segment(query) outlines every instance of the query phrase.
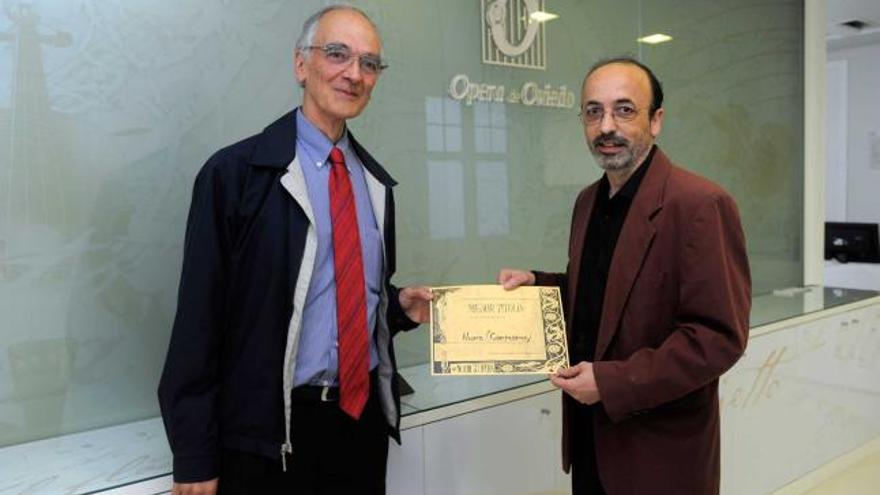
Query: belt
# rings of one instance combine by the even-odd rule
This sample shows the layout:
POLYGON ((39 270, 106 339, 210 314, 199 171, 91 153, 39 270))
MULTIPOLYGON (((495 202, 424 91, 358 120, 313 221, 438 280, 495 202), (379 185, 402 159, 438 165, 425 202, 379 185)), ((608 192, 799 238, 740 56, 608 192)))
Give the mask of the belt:
POLYGON ((330 402, 335 402, 339 400, 339 386, 325 386, 301 385, 293 389, 291 393, 291 398, 293 403, 307 403, 330 402))
MULTIPOLYGON (((292 403, 310 403, 333 402, 338 402, 340 397, 339 386, 334 386, 301 385, 292 389, 291 394, 292 403)), ((378 385, 378 367, 370 372, 370 383, 371 391, 375 389, 378 385)))

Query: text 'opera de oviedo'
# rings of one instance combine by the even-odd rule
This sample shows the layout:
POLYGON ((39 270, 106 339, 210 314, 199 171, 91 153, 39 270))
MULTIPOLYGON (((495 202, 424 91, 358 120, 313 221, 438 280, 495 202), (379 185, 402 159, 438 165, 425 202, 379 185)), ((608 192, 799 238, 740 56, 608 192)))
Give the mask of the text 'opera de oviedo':
POLYGON ((451 79, 448 90, 450 97, 459 101, 464 100, 466 104, 470 105, 474 102, 492 102, 518 104, 529 106, 564 108, 573 108, 575 103, 575 95, 563 85, 554 88, 551 84, 546 84, 542 87, 536 82, 524 82, 520 88, 506 88, 502 85, 472 82, 466 74, 458 74, 451 79))

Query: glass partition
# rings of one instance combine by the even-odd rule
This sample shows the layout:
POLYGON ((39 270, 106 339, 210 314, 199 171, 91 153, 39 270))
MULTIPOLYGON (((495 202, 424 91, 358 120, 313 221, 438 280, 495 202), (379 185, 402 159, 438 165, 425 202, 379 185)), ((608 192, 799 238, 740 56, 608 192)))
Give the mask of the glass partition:
MULTIPOLYGON (((500 266, 565 270, 572 203, 580 189, 601 176, 587 149, 576 114, 582 79, 591 64, 604 57, 625 54, 636 56, 650 66, 664 85, 666 117, 659 143, 672 160, 721 184, 737 199, 746 232, 756 295, 802 284, 803 84, 803 6, 796 2, 705 2, 697 0, 669 2, 608 1, 546 2, 543 8, 560 16, 544 23, 535 40, 544 45, 543 70, 482 63, 483 31, 475 1, 446 2, 427 8, 416 1, 382 14, 392 67, 367 114, 353 126, 383 148, 380 152, 402 184, 395 193, 403 208, 398 220, 398 282, 435 284, 486 283, 493 281, 500 266), (655 44, 637 42, 637 38, 664 33, 673 40, 655 44), (532 101, 533 87, 546 91, 543 106, 532 101), (412 26, 413 17, 430 17, 430 23, 412 26), (427 57, 441 46, 443 58, 427 57)), ((422 330, 398 337, 399 355, 404 364, 427 362, 427 337, 422 330)))
MULTIPOLYGON (((194 1, 186 2, 9 0, 0 12, 0 361, 0 447, 157 416, 155 391, 174 313, 184 228, 193 178, 210 153, 257 131, 298 103, 301 93, 292 75, 292 46, 304 17, 324 5, 325 1, 194 1)), ((722 184, 736 197, 744 219, 756 293, 802 284, 801 231, 803 156, 803 4, 784 0, 759 2, 680 0, 660 3, 636 0, 608 1, 468 0, 354 3, 371 14, 382 32, 391 68, 383 75, 364 114, 350 124, 355 135, 398 180, 398 284, 490 283, 501 266, 564 270, 571 208, 578 191, 601 175, 588 153, 576 114, 584 70, 601 57, 630 53, 654 68, 666 90, 666 122, 659 143, 673 160, 722 184), (559 16, 540 24, 522 21, 536 7, 559 16), (673 40, 651 46, 636 39, 660 32, 673 40)), ((398 337, 399 364, 410 367, 427 361, 427 336, 422 328, 398 337)))

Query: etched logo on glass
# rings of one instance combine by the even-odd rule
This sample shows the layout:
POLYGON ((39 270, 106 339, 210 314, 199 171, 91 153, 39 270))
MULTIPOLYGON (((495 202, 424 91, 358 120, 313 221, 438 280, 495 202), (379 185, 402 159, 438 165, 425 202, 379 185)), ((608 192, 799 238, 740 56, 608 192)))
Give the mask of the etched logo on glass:
POLYGON ((532 14, 543 11, 544 7, 544 0, 481 0, 482 34, 482 63, 545 70, 544 24, 532 19, 532 14))

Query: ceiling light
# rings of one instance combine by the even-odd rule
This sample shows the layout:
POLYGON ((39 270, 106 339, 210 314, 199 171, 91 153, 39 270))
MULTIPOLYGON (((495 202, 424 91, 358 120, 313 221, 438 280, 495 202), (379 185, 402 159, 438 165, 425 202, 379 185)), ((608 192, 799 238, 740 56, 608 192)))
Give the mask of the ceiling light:
POLYGON ((530 19, 536 22, 544 22, 552 20, 560 17, 556 14, 543 11, 536 11, 530 14, 530 19))
POLYGON ((665 34, 659 33, 650 35, 646 36, 637 39, 638 43, 639 42, 650 44, 657 44, 673 40, 671 36, 665 34))

